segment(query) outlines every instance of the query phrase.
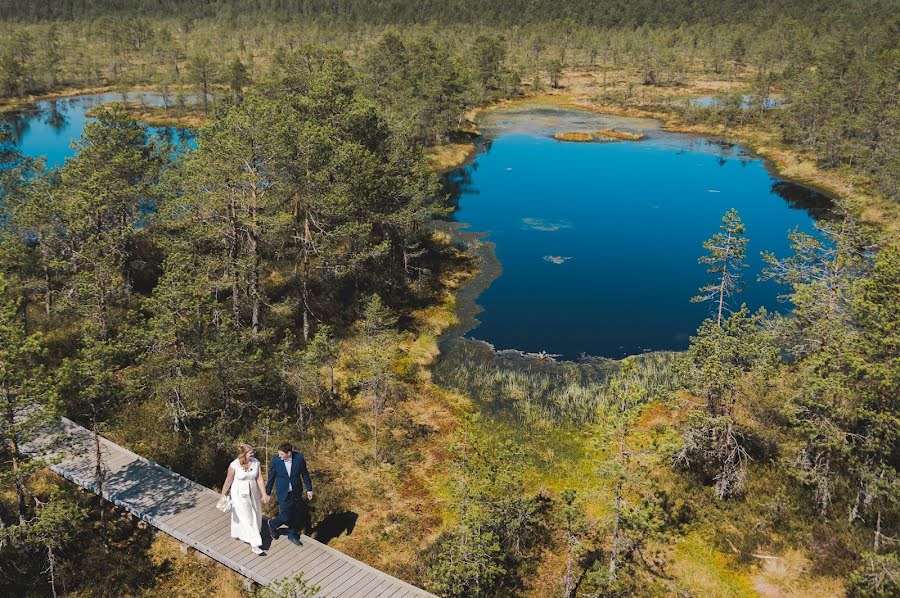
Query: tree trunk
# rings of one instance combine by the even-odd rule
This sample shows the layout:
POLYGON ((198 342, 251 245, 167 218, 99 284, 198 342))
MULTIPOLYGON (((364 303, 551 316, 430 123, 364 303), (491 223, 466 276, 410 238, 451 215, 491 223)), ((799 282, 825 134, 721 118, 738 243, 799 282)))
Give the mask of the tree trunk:
POLYGON ((882 533, 881 535, 882 512, 880 508, 877 513, 876 525, 873 550, 877 554, 880 548, 882 533))
POLYGON ((57 598, 57 594, 55 581, 55 572, 56 562, 55 555, 53 551, 52 546, 48 544, 47 547, 47 553, 49 566, 48 569, 50 580, 51 589, 53 598, 57 598))
POLYGON ((311 235, 309 225, 309 216, 307 215, 304 220, 304 228, 302 245, 303 245, 302 271, 301 275, 302 289, 303 313, 303 331, 304 341, 308 341, 310 333, 310 314, 308 298, 309 259, 310 249, 310 239, 311 235))
POLYGON ((231 244, 229 254, 232 284, 232 308, 235 324, 240 327, 239 275, 238 270, 239 244, 239 235, 235 201, 232 199, 229 212, 229 217, 231 228, 231 244))
POLYGON ((563 598, 574 598, 574 594, 576 586, 574 576, 574 548, 575 538, 569 531, 568 538, 568 546, 566 572, 564 580, 564 589, 563 598))
POLYGON ((617 566, 620 536, 620 527, 622 504, 622 481, 620 477, 620 481, 616 485, 613 530, 609 567, 609 575, 611 579, 616 580, 617 566))
MULTIPOLYGON (((20 452, 17 439, 15 434, 11 432, 9 440, 9 448, 11 456, 11 464, 13 475, 16 494, 18 517, 20 526, 26 523, 27 516, 25 489, 19 476, 20 452)), ((15 423, 15 413, 13 407, 13 399, 10 390, 4 386, 2 392, 6 408, 6 415, 7 423, 11 430, 15 423)))
MULTIPOLYGON (((723 261, 722 272, 722 276, 719 289, 719 299, 718 308, 717 325, 721 326, 724 302, 725 290, 726 282, 728 274, 728 260, 730 252, 730 249, 726 249, 726 254, 723 261)), ((726 247, 730 248, 730 241, 731 237, 729 232, 726 242, 726 247)))
POLYGON ((255 236, 251 236, 251 248, 253 252, 251 280, 251 324, 253 337, 258 335, 261 329, 260 314, 261 298, 259 268, 260 270, 260 257, 257 252, 257 241, 255 236))
MULTIPOLYGON (((52 305, 52 299, 51 280, 50 271, 46 264, 46 260, 43 268, 44 280, 44 295, 45 311, 49 321, 51 315, 52 305)), ((45 255, 44 260, 47 259, 45 255)))

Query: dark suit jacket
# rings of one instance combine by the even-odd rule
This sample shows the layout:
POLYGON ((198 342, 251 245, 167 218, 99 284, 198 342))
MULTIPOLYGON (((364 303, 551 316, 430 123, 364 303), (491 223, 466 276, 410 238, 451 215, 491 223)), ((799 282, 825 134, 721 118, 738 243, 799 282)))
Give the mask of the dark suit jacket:
POLYGON ((292 486, 295 498, 303 489, 304 483, 307 492, 312 492, 312 484, 304 457, 299 451, 293 451, 292 456, 292 463, 291 472, 289 478, 284 461, 276 454, 270 464, 266 490, 267 494, 271 495, 273 486, 274 485, 279 503, 286 502, 289 490, 292 486))

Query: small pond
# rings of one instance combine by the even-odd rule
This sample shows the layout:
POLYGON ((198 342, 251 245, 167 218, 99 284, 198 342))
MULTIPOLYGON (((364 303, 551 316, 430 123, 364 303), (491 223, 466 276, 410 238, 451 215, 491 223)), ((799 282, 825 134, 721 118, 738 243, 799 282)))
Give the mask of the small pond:
POLYGON ((825 214, 831 202, 826 196, 776 177, 761 159, 739 148, 706 137, 663 132, 655 121, 528 106, 512 111, 487 113, 481 118, 482 148, 474 162, 449 174, 448 181, 459 205, 454 217, 468 232, 483 233, 485 240, 494 244, 500 274, 478 298, 478 325, 467 334, 500 348, 554 354, 570 360, 586 355, 616 358, 658 350, 684 350, 701 321, 710 314, 710 305, 689 302, 708 278, 699 262, 703 242, 717 231, 726 210, 736 207, 747 228, 747 264, 744 292, 732 302, 734 307, 745 301, 751 309, 790 310, 777 296, 784 291, 772 282, 756 282, 762 266, 760 252, 767 249, 781 256, 789 252, 788 232, 795 228, 812 234, 815 217, 825 214), (593 131, 611 129, 644 133, 644 140, 590 143, 559 142, 551 136, 562 131, 593 131))
MULTIPOLYGON (((36 157, 43 156, 49 168, 61 166, 66 158, 73 155, 72 142, 80 137, 87 122, 91 120, 87 113, 99 105, 123 101, 143 103, 149 106, 163 106, 162 95, 151 92, 106 92, 39 101, 22 111, 0 115, 0 124, 8 126, 18 147, 23 154, 36 157)), ((152 134, 177 144, 193 145, 193 135, 189 130, 176 127, 147 127, 152 134)))

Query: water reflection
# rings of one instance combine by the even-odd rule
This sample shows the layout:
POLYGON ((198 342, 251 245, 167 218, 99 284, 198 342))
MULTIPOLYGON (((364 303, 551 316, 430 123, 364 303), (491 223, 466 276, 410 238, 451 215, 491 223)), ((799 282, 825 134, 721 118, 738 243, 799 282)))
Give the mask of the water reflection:
POLYGON ((792 209, 803 210, 811 217, 818 220, 820 219, 829 220, 835 217, 833 200, 820 192, 797 184, 785 181, 774 181, 771 188, 773 193, 783 198, 792 209))
MULTIPOLYGON (((45 158, 48 168, 61 166, 65 159, 75 154, 71 143, 80 137, 87 123, 93 120, 87 115, 91 110, 103 104, 126 101, 139 103, 144 106, 161 106, 166 103, 160 93, 125 91, 121 92, 110 92, 39 101, 23 110, 2 115, 0 124, 8 129, 19 151, 28 156, 45 158)), ((194 135, 191 130, 177 127, 148 127, 148 132, 176 151, 195 146, 194 135)), ((192 96, 189 101, 197 99, 192 96)))
POLYGON ((62 107, 60 106, 61 102, 54 100, 49 100, 46 112, 46 118, 45 122, 53 129, 58 132, 62 131, 67 125, 68 121, 65 112, 66 110, 64 102, 62 107))

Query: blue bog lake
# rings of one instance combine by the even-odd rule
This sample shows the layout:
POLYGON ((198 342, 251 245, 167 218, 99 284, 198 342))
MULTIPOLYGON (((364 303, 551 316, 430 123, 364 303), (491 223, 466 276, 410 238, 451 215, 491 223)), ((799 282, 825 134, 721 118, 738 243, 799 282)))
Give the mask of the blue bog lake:
POLYGON ((710 306, 689 302, 708 278, 698 261, 704 241, 717 231, 723 214, 736 207, 748 230, 746 290, 732 302, 734 308, 744 301, 753 309, 790 310, 777 296, 783 291, 772 282, 757 282, 763 249, 783 256, 789 252, 787 234, 793 227, 813 234, 814 217, 824 215, 831 201, 819 193, 777 178, 757 156, 711 139, 662 131, 654 121, 611 117, 583 112, 536 108, 486 115, 481 122, 484 148, 473 163, 450 174, 447 181, 456 191, 458 206, 454 218, 470 231, 485 233, 485 240, 493 243, 503 271, 478 299, 480 323, 468 335, 504 349, 551 353, 575 360, 583 354, 616 358, 649 351, 684 349, 701 321, 710 314, 710 306), (593 131, 611 128, 641 132, 647 136, 640 142, 576 143, 555 141, 551 134, 562 131, 593 131))
MULTIPOLYGON (((66 158, 75 154, 70 144, 81 136, 85 126, 91 119, 87 114, 92 109, 103 104, 125 101, 141 103, 151 106, 163 105, 163 96, 150 92, 108 92, 39 101, 23 111, 0 115, 0 124, 9 128, 19 149, 23 154, 36 157, 43 156, 49 168, 61 166, 66 158)), ((179 145, 193 146, 193 134, 188 130, 175 127, 147 127, 151 134, 179 145)))

